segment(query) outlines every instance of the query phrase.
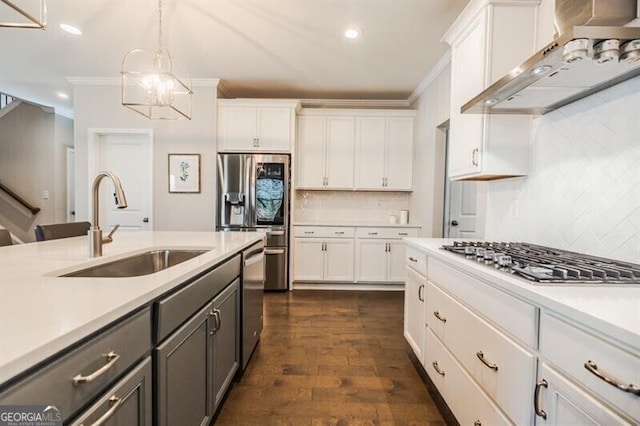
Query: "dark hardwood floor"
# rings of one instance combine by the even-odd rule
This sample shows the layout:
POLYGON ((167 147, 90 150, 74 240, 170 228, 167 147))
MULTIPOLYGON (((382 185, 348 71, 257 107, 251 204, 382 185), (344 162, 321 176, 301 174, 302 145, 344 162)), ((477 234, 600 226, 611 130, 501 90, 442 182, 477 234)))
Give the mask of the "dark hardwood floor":
POLYGON ((265 298, 265 325, 260 342, 241 380, 234 384, 216 420, 215 425, 443 425, 445 424, 407 354, 408 348, 403 336, 403 292, 301 291, 285 293, 266 293, 265 298))

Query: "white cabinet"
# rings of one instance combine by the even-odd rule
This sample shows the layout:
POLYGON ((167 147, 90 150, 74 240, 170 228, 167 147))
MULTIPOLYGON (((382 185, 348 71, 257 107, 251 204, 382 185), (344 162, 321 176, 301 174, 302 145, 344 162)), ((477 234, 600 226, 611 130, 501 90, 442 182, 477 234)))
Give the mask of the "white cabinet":
POLYGON ((354 278, 354 250, 353 229, 334 227, 296 227, 294 234, 294 271, 293 280, 298 281, 329 281, 352 282, 354 278))
POLYGON ((217 105, 218 151, 269 152, 290 152, 295 136, 295 113, 299 105, 299 101, 283 100, 253 100, 245 99, 241 100, 219 99, 217 105))
POLYGON ((297 188, 314 189, 354 189, 354 174, 353 170, 355 142, 355 117, 342 116, 300 115, 298 119, 298 127, 299 131, 297 155, 297 188))
POLYGON ((452 61, 449 148, 449 175, 451 179, 490 180, 524 175, 528 173, 532 118, 527 115, 484 115, 472 113, 461 114, 460 108, 492 83, 528 58, 536 49, 536 26, 538 1, 489 1, 479 10, 471 4, 465 9, 444 38, 452 46, 452 61))
POLYGON ((367 190, 385 190, 408 191, 412 190, 412 171, 414 139, 413 135, 414 121, 413 117, 357 117, 356 122, 356 188, 367 190))
POLYGON ((401 238, 412 237, 418 237, 418 229, 390 228, 358 228, 356 232, 356 281, 363 282, 403 282, 405 278, 405 245, 401 238))
POLYGON ((425 319, 425 297, 427 281, 426 276, 426 270, 422 270, 419 265, 426 264, 426 256, 412 249, 408 248, 406 252, 407 258, 406 265, 405 303, 404 332, 404 336, 418 358, 422 362, 424 355, 423 351, 424 345, 425 319), (418 263, 420 258, 423 262, 418 263))

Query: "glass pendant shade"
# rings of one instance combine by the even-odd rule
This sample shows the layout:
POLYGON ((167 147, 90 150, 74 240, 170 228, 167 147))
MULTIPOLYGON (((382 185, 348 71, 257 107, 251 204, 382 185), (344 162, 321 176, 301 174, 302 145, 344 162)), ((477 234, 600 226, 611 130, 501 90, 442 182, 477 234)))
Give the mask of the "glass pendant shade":
POLYGON ((168 51, 164 49, 153 50, 149 49, 135 49, 128 52, 123 59, 122 68, 122 104, 127 107, 150 119, 165 119, 169 120, 182 119, 191 119, 191 98, 193 93, 189 79, 176 76, 171 57, 168 51))
POLYGON ((44 0, 33 1, 29 4, 37 4, 37 13, 22 8, 16 5, 14 1, 6 0, 0 0, 0 2, 6 6, 0 6, 0 27, 25 28, 46 29, 46 1, 44 0))

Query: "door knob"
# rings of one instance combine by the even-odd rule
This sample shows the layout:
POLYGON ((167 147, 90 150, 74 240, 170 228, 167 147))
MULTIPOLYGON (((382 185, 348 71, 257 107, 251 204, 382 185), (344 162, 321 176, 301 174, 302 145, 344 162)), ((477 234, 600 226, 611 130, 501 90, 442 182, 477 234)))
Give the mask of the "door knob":
POLYGON ((144 217, 142 220, 143 223, 147 223, 149 222, 149 218, 148 217, 144 217))
POLYGON ((453 220, 452 222, 451 220, 451 226, 458 226, 459 224, 457 220, 453 220))

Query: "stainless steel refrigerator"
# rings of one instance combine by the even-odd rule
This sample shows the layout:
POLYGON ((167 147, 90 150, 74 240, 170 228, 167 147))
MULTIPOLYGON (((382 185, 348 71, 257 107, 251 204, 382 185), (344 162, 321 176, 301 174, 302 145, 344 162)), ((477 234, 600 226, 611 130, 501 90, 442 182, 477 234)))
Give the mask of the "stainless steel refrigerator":
POLYGON ((265 249, 265 290, 288 290, 289 243, 290 165, 289 154, 247 154, 225 153, 218 155, 218 200, 217 231, 236 231, 249 232, 259 230, 265 231, 267 235, 265 249))

